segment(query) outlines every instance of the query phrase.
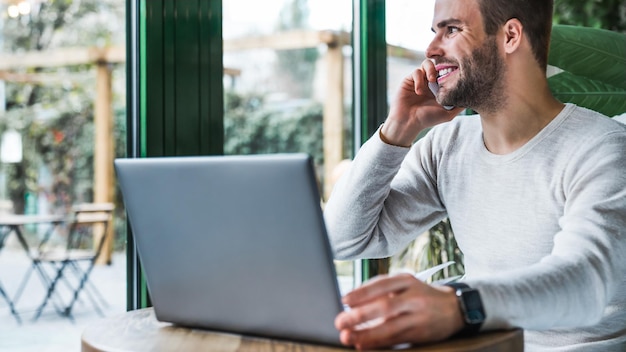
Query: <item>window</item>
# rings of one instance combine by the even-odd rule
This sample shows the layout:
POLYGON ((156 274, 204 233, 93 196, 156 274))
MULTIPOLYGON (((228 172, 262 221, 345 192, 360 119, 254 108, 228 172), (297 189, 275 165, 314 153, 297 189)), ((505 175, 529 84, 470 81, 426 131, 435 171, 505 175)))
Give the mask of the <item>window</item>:
MULTIPOLYGON (((306 0, 277 0, 260 2, 253 0, 226 0, 223 4, 224 72, 224 154, 250 154, 292 152, 303 152, 312 154, 320 186, 322 202, 327 199, 338 173, 352 155, 352 80, 350 34, 352 23, 352 5, 350 1, 306 0)), ((338 262, 336 267, 343 291, 353 287, 352 262, 338 262)))
MULTIPOLYGON (((125 116, 126 94, 125 63, 125 0, 52 1, 48 0, 2 0, 0 4, 0 149, 0 213, 40 215, 54 214, 71 215, 73 207, 81 203, 116 202, 113 224, 110 228, 113 240, 108 243, 103 260, 91 273, 90 280, 110 305, 102 310, 107 314, 119 314, 125 310, 125 272, 126 230, 125 213, 120 199, 116 199, 111 161, 114 156, 124 156, 126 148, 125 116)), ((32 273, 16 306, 24 324, 18 326, 6 307, 4 299, 0 298, 0 349, 20 350, 47 349, 51 345, 63 351, 75 348, 86 323, 102 318, 94 309, 84 291, 79 296, 80 304, 74 306, 75 325, 58 315, 52 304, 48 305, 37 322, 31 322, 35 308, 44 300, 46 291, 37 273, 32 273), (38 342, 31 339, 36 334, 38 342)), ((30 263, 14 235, 10 234, 4 247, 0 245, 0 282, 9 296, 13 299, 30 263)), ((35 249, 48 227, 30 224, 23 227, 24 237, 31 248, 35 249)), ((49 246, 64 246, 69 231, 69 222, 55 228, 48 241, 49 246)), ((60 284, 54 298, 56 306, 69 303, 71 297, 66 285, 60 284)))

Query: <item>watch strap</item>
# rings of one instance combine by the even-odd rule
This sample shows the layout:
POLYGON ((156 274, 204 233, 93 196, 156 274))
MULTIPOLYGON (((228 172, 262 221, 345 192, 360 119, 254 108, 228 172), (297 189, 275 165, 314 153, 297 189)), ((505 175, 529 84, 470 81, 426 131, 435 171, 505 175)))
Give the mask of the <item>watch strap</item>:
POLYGON ((462 335, 472 335, 478 333, 485 319, 485 315, 479 291, 470 287, 470 286, 464 283, 457 282, 446 284, 446 286, 452 287, 455 291, 461 312, 462 312, 464 321, 464 328, 458 333, 462 335))

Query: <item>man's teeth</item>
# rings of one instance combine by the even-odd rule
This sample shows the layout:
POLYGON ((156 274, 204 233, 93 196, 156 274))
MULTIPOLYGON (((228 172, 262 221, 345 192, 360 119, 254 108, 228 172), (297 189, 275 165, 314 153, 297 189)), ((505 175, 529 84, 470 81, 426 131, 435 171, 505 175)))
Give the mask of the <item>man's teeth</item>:
POLYGON ((454 70, 453 68, 446 68, 438 71, 438 76, 441 77, 447 74, 448 74, 454 70))

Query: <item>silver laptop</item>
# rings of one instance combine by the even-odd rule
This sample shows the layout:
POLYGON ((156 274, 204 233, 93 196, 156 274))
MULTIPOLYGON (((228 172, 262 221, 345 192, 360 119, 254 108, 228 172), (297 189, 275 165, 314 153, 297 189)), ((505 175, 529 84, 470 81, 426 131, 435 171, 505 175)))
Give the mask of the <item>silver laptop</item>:
POLYGON ((342 309, 334 265, 320 206, 320 197, 311 158, 305 154, 275 154, 271 155, 115 159, 115 167, 119 183, 157 319, 189 327, 333 345, 339 345, 339 333, 334 326, 334 318, 342 309))

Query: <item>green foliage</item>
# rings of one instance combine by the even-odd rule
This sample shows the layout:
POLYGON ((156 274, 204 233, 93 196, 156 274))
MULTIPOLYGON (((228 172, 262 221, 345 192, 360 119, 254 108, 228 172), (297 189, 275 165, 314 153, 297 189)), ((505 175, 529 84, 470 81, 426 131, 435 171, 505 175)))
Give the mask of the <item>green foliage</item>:
MULTIPOLYGON (((32 112, 38 109, 25 109, 15 110, 8 114, 8 119, 0 120, 0 133, 8 128, 7 121, 21 121, 22 128, 17 130, 22 133, 23 147, 23 161, 19 163, 4 165, 4 169, 7 174, 7 190, 16 212, 24 212, 24 200, 27 193, 37 193, 44 190, 50 204, 56 212, 68 211, 72 204, 92 201, 94 136, 93 107, 90 100, 84 100, 84 106, 77 110, 61 104, 46 112, 54 116, 45 119, 39 118, 32 112), (42 167, 49 176, 49 180, 42 179, 42 167), (39 189, 43 181, 50 189, 39 189)), ((119 106, 115 112, 115 156, 125 156, 125 110, 119 106)))
POLYGON ((613 31, 623 32, 626 31, 626 6, 623 0, 555 0, 553 20, 555 24, 576 25, 586 27, 601 28, 613 31))
POLYGON ((45 122, 35 121, 29 125, 27 129, 29 144, 33 146, 34 152, 46 167, 52 178, 50 193, 48 199, 54 209, 68 211, 75 199, 84 198, 77 191, 80 184, 93 179, 93 141, 94 131, 90 119, 92 112, 90 106, 85 106, 80 112, 59 112, 59 117, 45 122))
MULTIPOLYGON (((94 127, 93 123, 95 92, 95 73, 92 65, 78 65, 67 67, 42 68, 38 67, 23 67, 14 72, 43 75, 54 79, 45 84, 6 82, 6 113, 0 116, 0 133, 9 128, 14 129, 21 133, 23 144, 23 161, 16 164, 1 165, 7 176, 7 191, 16 213, 25 212, 25 199, 33 199, 32 195, 45 196, 54 213, 66 212, 72 204, 93 201, 93 173, 94 127)), ((39 2, 30 2, 33 6, 30 15, 4 19, 1 33, 4 52, 15 53, 53 49, 63 47, 85 47, 124 44, 125 6, 124 0, 54 0, 39 2)), ((125 95, 114 92, 114 120, 115 156, 125 156, 125 95)), ((116 209, 116 233, 125 234, 125 215, 119 203, 116 209)), ((114 67, 114 77, 124 77, 124 66, 114 67)))
POLYGON ((41 181, 51 188, 40 190, 45 191, 49 202, 57 211, 66 211, 71 205, 71 201, 74 197, 73 187, 76 175, 74 171, 75 167, 79 170, 88 170, 82 167, 85 162, 79 148, 80 143, 84 138, 93 140, 93 131, 86 129, 87 118, 91 112, 88 106, 78 112, 58 111, 50 111, 60 118, 41 119, 33 116, 36 109, 27 109, 13 110, 9 116, 22 122, 23 127, 17 131, 22 133, 23 149, 23 158, 22 162, 5 166, 8 180, 7 187, 10 198, 14 205, 14 210, 18 213, 24 212, 24 201, 28 193, 39 194, 41 181), (42 180, 42 165, 52 177, 50 181, 42 180))
POLYGON ((458 246, 451 227, 450 221, 447 219, 440 222, 429 230, 425 241, 416 240, 412 242, 400 253, 392 258, 391 265, 394 268, 405 268, 414 271, 422 271, 440 264, 450 261, 454 261, 455 263, 444 269, 434 274, 429 280, 432 281, 463 275, 465 273, 464 268, 464 257, 458 246))
POLYGON ((304 152, 313 156, 316 165, 321 165, 323 161, 322 106, 318 103, 306 101, 289 106, 285 104, 274 105, 267 103, 262 96, 254 94, 243 96, 233 92, 225 92, 225 116, 224 121, 225 137, 224 148, 225 154, 251 154, 274 153, 304 152))
POLYGON ((548 79, 550 87, 555 97, 564 102, 571 102, 602 113, 608 116, 614 116, 626 112, 626 35, 606 30, 574 26, 554 25, 549 60, 549 64, 564 71, 553 76, 548 79))
POLYGON ((425 249, 420 259, 420 267, 426 268, 442 264, 448 261, 454 261, 455 263, 447 268, 434 274, 431 279, 434 281, 445 278, 463 275, 465 273, 464 266, 464 257, 458 246, 451 227, 449 219, 442 221, 429 230, 429 244, 425 249))
MULTIPOLYGON (((277 51, 276 73, 279 79, 285 82, 289 87, 288 91, 292 97, 299 98, 311 96, 315 71, 315 65, 319 56, 318 48, 304 48, 306 49, 283 50, 277 51)), ((285 31, 299 29, 309 29, 308 22, 309 13, 307 0, 292 0, 286 2, 279 17, 279 22, 277 26, 277 31, 285 31)))
POLYGON ((99 45, 109 44, 113 42, 119 44, 123 43, 124 15, 123 1, 117 0, 55 0, 33 2, 32 11, 30 15, 23 17, 4 19, 3 41, 7 52, 42 50, 58 46, 99 45))

